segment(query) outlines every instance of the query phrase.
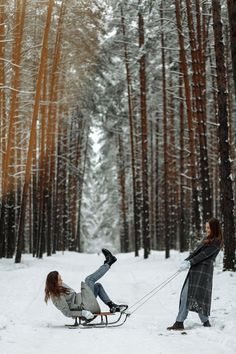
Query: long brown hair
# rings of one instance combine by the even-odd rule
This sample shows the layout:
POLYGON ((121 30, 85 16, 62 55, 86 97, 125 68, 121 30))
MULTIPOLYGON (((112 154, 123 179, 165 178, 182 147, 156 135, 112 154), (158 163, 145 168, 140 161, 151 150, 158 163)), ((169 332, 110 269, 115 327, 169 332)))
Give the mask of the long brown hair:
POLYGON ((210 227, 210 231, 211 231, 207 238, 204 242, 205 245, 209 245, 213 242, 216 241, 220 243, 220 247, 224 246, 223 245, 223 236, 219 220, 213 217, 207 221, 210 227))
POLYGON ((52 271, 47 275, 45 287, 45 302, 47 303, 49 299, 53 296, 54 297, 58 297, 62 294, 67 294, 69 290, 64 287, 59 285, 58 282, 58 278, 59 274, 58 271, 52 271))

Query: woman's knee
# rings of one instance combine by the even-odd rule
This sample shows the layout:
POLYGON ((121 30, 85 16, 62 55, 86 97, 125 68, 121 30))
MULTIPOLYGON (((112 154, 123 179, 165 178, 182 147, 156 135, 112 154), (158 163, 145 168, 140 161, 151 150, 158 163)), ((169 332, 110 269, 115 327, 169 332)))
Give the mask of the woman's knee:
POLYGON ((101 283, 95 283, 94 287, 95 285, 95 288, 100 289, 102 287, 101 283))
POLYGON ((100 294, 102 286, 101 283, 95 283, 94 286, 94 294, 96 298, 99 294, 100 294))

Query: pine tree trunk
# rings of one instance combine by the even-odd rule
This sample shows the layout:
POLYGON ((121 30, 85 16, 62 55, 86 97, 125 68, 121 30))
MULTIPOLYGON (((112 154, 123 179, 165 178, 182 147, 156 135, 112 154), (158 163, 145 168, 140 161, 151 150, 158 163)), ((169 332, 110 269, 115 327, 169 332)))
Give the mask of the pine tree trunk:
MULTIPOLYGON (((1 88, 0 93, 0 117, 1 121, 0 132, 0 147, 2 154, 2 162, 1 160, 2 168, 2 177, 1 181, 2 185, 2 191, 3 189, 3 185, 4 177, 3 179, 4 171, 4 160, 6 149, 6 99, 5 90, 1 88)), ((5 15, 5 0, 0 0, 0 58, 2 58, 2 60, 0 60, 0 81, 2 86, 5 86, 5 67, 4 63, 5 53, 5 20, 6 22, 5 15)), ((1 239, 1 235, 2 237, 4 233, 0 233, 0 258, 2 257, 1 250, 1 243, 2 245, 1 239)))
POLYGON ((64 251, 65 249, 66 225, 66 195, 67 165, 65 157, 68 153, 68 135, 66 123, 62 121, 59 121, 58 141, 57 154, 57 175, 56 198, 56 205, 55 205, 57 213, 57 217, 55 221, 56 222, 55 227, 55 232, 57 232, 58 245, 58 249, 64 251))
POLYGON ((35 96, 35 100, 32 120, 32 124, 30 134, 30 138, 27 157, 25 175, 25 179, 24 183, 23 188, 20 213, 19 220, 18 234, 16 254, 15 263, 21 263, 22 248, 24 237, 24 228, 25 224, 26 208, 28 195, 31 170, 33 153, 33 147, 35 146, 36 126, 39 109, 41 88, 41 84, 43 77, 43 72, 45 63, 46 65, 47 51, 47 46, 50 28, 52 11, 53 10, 54 0, 50 0, 48 6, 47 17, 43 39, 41 55, 39 70, 37 80, 35 96))
MULTIPOLYGON (((191 0, 186 0, 187 17, 188 21, 189 34, 191 50, 192 66, 193 76, 192 74, 193 91, 193 112, 195 112, 195 117, 197 122, 199 143, 200 161, 199 159, 200 171, 200 176, 202 199, 203 221, 206 222, 212 215, 212 197, 209 177, 208 154, 206 136, 206 110, 204 106, 204 97, 205 87, 204 83, 205 73, 203 70, 202 61, 202 57, 204 57, 204 53, 202 51, 202 36, 201 34, 202 30, 200 22, 200 9, 197 5, 197 24, 198 44, 195 35, 196 31, 194 25, 192 10, 193 5, 191 0)), ((198 1, 195 2, 199 5, 198 1)))
POLYGON ((123 12, 123 7, 121 4, 121 22, 123 38, 124 48, 124 53, 126 73, 127 86, 128 98, 128 112, 129 124, 130 134, 131 156, 131 162, 132 178, 133 200, 134 227, 134 238, 135 252, 135 256, 139 256, 138 238, 139 240, 139 226, 137 201, 136 183, 135 176, 136 178, 135 167, 135 157, 134 134, 134 129, 133 125, 134 115, 132 102, 133 102, 132 84, 131 71, 130 73, 129 63, 128 48, 126 35, 125 20, 123 12))
POLYGON ((156 234, 155 221, 155 144, 155 133, 154 124, 151 120, 149 125, 150 137, 150 164, 149 162, 150 168, 150 181, 149 179, 150 191, 149 195, 150 205, 149 211, 150 217, 150 238, 151 242, 150 247, 152 249, 156 249, 156 237, 155 232, 156 234))
MULTIPOLYGON (((169 74, 169 101, 168 105, 169 127, 169 145, 168 149, 169 171, 169 184, 171 187, 169 191, 169 201, 170 209, 169 213, 170 225, 169 224, 170 230, 170 248, 176 248, 177 242, 179 219, 177 215, 178 206, 179 202, 178 183, 177 167, 176 154, 177 149, 175 135, 175 116, 174 93, 174 88, 172 76, 172 71, 169 74)), ((172 65, 172 59, 170 56, 169 61, 169 67, 173 66, 172 65)))
MULTIPOLYGON (((141 54, 141 57, 139 61, 140 93, 141 124, 142 136, 142 179, 143 201, 142 219, 143 235, 144 258, 147 258, 150 252, 150 245, 149 222, 149 198, 148 175, 148 150, 147 119, 147 114, 146 91, 146 73, 145 64, 146 60, 145 58, 145 54, 141 54)), ((144 19, 142 14, 139 10, 138 16, 139 20, 139 46, 140 50, 143 50, 143 46, 145 41, 144 36, 144 19)))
POLYGON ((18 97, 18 93, 20 86, 20 69, 23 33, 26 7, 26 0, 21 3, 17 1, 15 10, 16 14, 14 36, 14 50, 12 56, 12 60, 15 65, 13 66, 12 81, 11 85, 13 89, 11 94, 9 118, 8 137, 7 146, 3 169, 3 177, 2 204, 0 226, 0 234, 7 232, 6 233, 6 241, 7 243, 5 252, 7 252, 7 257, 13 257, 14 250, 15 236, 15 197, 14 186, 15 158, 15 152, 13 148, 15 141, 15 125, 19 102, 18 97), (6 224, 7 222, 7 228, 5 229, 6 224))
POLYGON ((213 25, 216 65, 217 81, 218 97, 218 115, 219 127, 218 131, 219 141, 220 165, 220 181, 221 203, 221 209, 223 220, 223 225, 225 245, 224 262, 224 270, 228 270, 235 271, 235 234, 234 215, 233 213, 234 205, 231 172, 231 165, 229 153, 228 115, 227 104, 227 92, 226 71, 224 53, 224 48, 221 15, 221 7, 220 0, 212 0, 213 25))
MULTIPOLYGON (((42 102, 44 103, 41 107, 41 113, 40 136, 40 146, 39 167, 39 171, 37 192, 38 196, 38 223, 37 234, 36 238, 35 243, 37 257, 41 258, 43 257, 44 245, 45 241, 43 240, 44 238, 43 228, 45 211, 44 213, 44 200, 43 193, 44 183, 45 155, 45 150, 46 128, 46 122, 47 108, 46 104, 47 96, 47 77, 48 79, 47 70, 47 65, 45 62, 43 75, 42 94, 42 102)), ((48 57, 48 54, 46 51, 45 56, 48 57)), ((44 49, 47 51, 47 47, 44 49)))
POLYGON ((184 43, 183 31, 181 19, 180 2, 179 0, 175 0, 176 18, 178 33, 179 44, 180 50, 180 65, 183 76, 185 92, 187 110, 188 128, 189 137, 190 159, 190 171, 192 186, 192 223, 196 230, 197 236, 195 237, 200 238, 200 230, 201 232, 200 223, 200 216, 198 196, 196 174, 196 168, 195 145, 194 134, 193 119, 191 103, 191 95, 188 70, 185 48, 184 43))
POLYGON ((233 72, 233 76, 235 92, 235 97, 236 95, 236 1, 234 0, 229 0, 227 1, 228 7, 228 13, 230 29, 231 47, 232 64, 233 72))
MULTIPOLYGON (((6 258, 12 258, 14 253, 15 233, 15 216, 14 212, 15 206, 15 197, 14 193, 15 191, 14 180, 15 168, 16 164, 15 157, 16 135, 16 130, 18 113, 19 109, 19 100, 18 95, 15 91, 11 98, 10 119, 13 123, 11 133, 13 144, 12 148, 9 152, 9 157, 6 161, 8 164, 8 176, 6 176, 7 182, 6 189, 6 205, 7 203, 6 214, 7 225, 6 234, 6 258)), ((15 15, 14 42, 14 46, 15 50, 13 50, 12 55, 12 59, 13 63, 19 65, 21 60, 21 49, 22 41, 23 29, 21 21, 21 5, 20 1, 15 3, 15 9, 14 7, 15 15)), ((13 70, 12 81, 12 85, 16 90, 20 88, 20 69, 13 70)))
POLYGON ((159 232, 160 222, 159 203, 159 189, 160 191, 159 184, 159 178, 158 180, 159 172, 159 153, 160 155, 159 146, 159 120, 158 113, 156 118, 155 133, 155 235, 156 239, 155 243, 156 245, 156 249, 161 249, 161 242, 160 237, 161 233, 159 232))
MULTIPOLYGON (((61 186, 63 182, 62 176, 63 170, 63 161, 62 157, 63 153, 63 132, 65 131, 63 126, 63 122, 59 120, 58 133, 57 148, 56 152, 57 160, 56 184, 55 197, 55 211, 56 215, 54 218, 54 231, 56 234, 56 249, 61 251, 62 247, 62 230, 63 226, 62 224, 63 216, 62 207, 63 203, 62 198, 62 193, 61 186)), ((61 116, 59 113, 59 117, 61 116)))
POLYGON ((211 79, 212 93, 213 101, 211 111, 211 115, 213 118, 213 126, 209 130, 209 136, 210 134, 209 141, 211 142, 209 145, 209 155, 214 157, 211 160, 210 170, 212 170, 212 176, 211 181, 212 179, 213 202, 213 215, 220 218, 220 198, 219 175, 219 155, 218 140, 215 139, 218 134, 218 121, 217 98, 217 89, 215 69, 215 65, 213 65, 213 54, 210 45, 209 47, 209 60, 211 71, 210 70, 211 75, 211 79))
MULTIPOLYGON (((163 144, 164 166, 164 173, 163 177, 164 181, 163 180, 164 188, 164 223, 165 245, 165 258, 169 258, 170 254, 170 250, 169 219, 169 211, 168 207, 169 203, 168 182, 169 178, 168 149, 167 134, 167 99, 166 76, 166 70, 165 51, 164 34, 162 30, 161 35, 161 47, 162 69, 162 90, 163 94, 162 98, 163 124, 163 144)), ((163 2, 161 2, 160 8, 161 26, 163 29, 163 2)))
POLYGON ((56 105, 58 94, 58 87, 59 65, 61 56, 60 52, 61 48, 62 27, 65 10, 65 1, 62 1, 60 11, 56 35, 56 39, 52 65, 50 83, 49 101, 48 118, 47 136, 46 151, 45 178, 45 186, 44 195, 45 205, 47 217, 47 237, 46 241, 47 249, 47 254, 49 257, 52 253, 53 239, 53 232, 52 228, 53 224, 53 220, 52 219, 55 200, 54 199, 55 194, 54 192, 55 184, 54 186, 55 174, 55 140, 56 132, 57 110, 56 105))
MULTIPOLYGON (((7 131, 6 123, 7 125, 6 116, 6 99, 5 90, 1 88, 0 93, 0 120, 1 124, 0 135, 0 150, 2 153, 2 158, 1 165, 2 167, 1 182, 2 185, 1 188, 3 194, 4 171, 6 147, 6 129, 7 131)), ((0 81, 2 86, 6 85, 5 84, 5 67, 4 63, 5 53, 5 23, 6 19, 5 16, 5 0, 1 0, 0 3, 0 58, 3 58, 0 61, 0 81)), ((2 216, 0 222, 1 222, 0 229, 0 258, 5 257, 5 249, 6 247, 5 242, 5 231, 6 227, 5 220, 6 222, 5 213, 5 209, 4 204, 2 199, 1 202, 1 214, 2 216)))
MULTIPOLYGON (((66 145, 67 147, 67 128, 63 120, 65 112, 65 104, 60 104, 58 111, 58 119, 57 138, 55 151, 56 153, 56 177, 55 181, 54 198, 53 221, 53 254, 58 250, 62 250, 63 238, 64 234, 63 229, 63 219, 64 215, 62 205, 64 205, 64 201, 62 197, 64 192, 62 189, 63 182, 63 177, 65 172, 63 166, 63 152, 66 145), (64 142, 66 143, 64 147, 64 142)), ((61 75, 59 83, 60 88, 58 100, 60 101, 65 95, 65 88, 64 81, 61 75)))
MULTIPOLYGON (((235 176, 236 158, 235 143, 235 129, 233 116, 234 114, 233 100, 234 101, 233 93, 234 89, 232 83, 233 85, 233 81, 229 75, 227 75, 228 80, 227 81, 228 103, 228 120, 229 124, 228 125, 229 145, 230 151, 229 153, 231 157, 232 163, 231 167, 232 169, 232 175, 235 176)), ((229 30, 227 25, 225 25, 225 55, 226 69, 226 73, 229 73, 231 69, 231 58, 230 53, 229 34, 229 30)))
MULTIPOLYGON (((135 151, 135 179, 136 187, 135 185, 136 193, 136 218, 135 222, 137 226, 137 237, 135 240, 135 249, 139 250, 141 246, 142 224, 142 169, 142 162, 141 139, 142 139, 141 132, 141 125, 138 121, 138 119, 134 119, 134 135, 135 145, 134 143, 135 151)), ((138 105, 135 103, 133 103, 133 107, 135 107, 138 105)), ((135 112, 135 116, 139 116, 137 112, 135 112)))
MULTIPOLYGON (((81 112, 77 112, 76 117, 72 119, 71 129, 70 134, 70 165, 78 171, 81 165, 81 151, 83 147, 85 130, 85 119, 81 112)), ((76 174, 74 170, 70 169, 68 180, 68 187, 70 191, 70 199, 69 203, 70 207, 69 209, 70 213, 70 223, 71 227, 70 234, 70 241, 69 250, 77 250, 77 245, 78 243, 76 239, 77 237, 77 233, 76 229, 77 227, 76 216, 78 212, 77 210, 78 188, 78 178, 79 174, 76 174)))
POLYGON ((81 231, 81 211, 82 201, 84 182, 85 172, 86 168, 86 164, 88 157, 88 145, 89 133, 89 129, 87 128, 88 129, 84 129, 84 134, 85 146, 83 159, 81 159, 81 171, 82 171, 80 180, 78 196, 78 207, 77 226, 77 235, 76 239, 77 243, 76 247, 78 252, 82 252, 82 248, 81 231))
POLYGON ((180 252, 184 252, 188 249, 187 244, 186 221, 186 215, 184 201, 184 172, 185 168, 184 161, 184 145, 185 147, 184 140, 184 135, 185 137, 184 130, 185 126, 184 115, 184 108, 183 87, 183 83, 182 74, 180 74, 179 77, 179 95, 180 101, 179 105, 180 127, 179 139, 180 153, 179 157, 180 165, 179 163, 180 184, 180 188, 179 186, 180 194, 180 201, 179 208, 180 212, 179 219, 180 217, 179 228, 179 244, 180 252))
POLYGON ((118 138, 118 150, 119 152, 117 160, 118 164, 118 176, 120 195, 120 213, 122 228, 120 234, 120 243, 121 251, 122 253, 130 251, 129 250, 129 239, 128 226, 127 219, 126 194, 126 190, 125 169, 125 159, 123 146, 122 141, 120 135, 118 138))

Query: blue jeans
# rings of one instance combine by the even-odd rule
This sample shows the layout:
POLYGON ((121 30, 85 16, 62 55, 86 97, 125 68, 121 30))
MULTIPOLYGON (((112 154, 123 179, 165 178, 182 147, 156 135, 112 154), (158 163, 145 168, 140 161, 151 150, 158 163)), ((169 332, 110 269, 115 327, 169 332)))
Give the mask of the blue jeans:
POLYGON ((106 304, 111 301, 109 297, 105 291, 101 283, 96 283, 96 281, 100 279, 110 268, 111 267, 107 264, 103 264, 103 265, 99 267, 97 271, 86 277, 85 282, 90 288, 93 292, 96 298, 98 295, 100 299, 106 304))
MULTIPOLYGON (((189 280, 188 278, 181 293, 180 299, 180 303, 179 312, 177 316, 176 321, 180 322, 184 322, 188 315, 187 302, 187 297, 189 284, 189 280)), ((208 316, 206 316, 200 313, 198 313, 198 315, 202 323, 206 322, 209 319, 208 316)))

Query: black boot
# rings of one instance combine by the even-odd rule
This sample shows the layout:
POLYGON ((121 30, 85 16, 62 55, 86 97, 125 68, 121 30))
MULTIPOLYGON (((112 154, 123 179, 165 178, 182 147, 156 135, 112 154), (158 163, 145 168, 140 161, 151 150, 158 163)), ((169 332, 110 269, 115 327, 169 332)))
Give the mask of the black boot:
POLYGON ((172 326, 168 327, 167 326, 167 330, 183 330, 184 328, 183 322, 180 322, 176 321, 172 326))
POLYGON ((208 319, 207 321, 203 323, 203 326, 206 327, 211 327, 211 325, 208 319))
POLYGON ((122 305, 124 304, 120 305, 116 304, 111 301, 106 304, 109 306, 111 314, 112 313, 125 311, 128 307, 128 305, 122 305))
POLYGON ((104 255, 106 259, 105 258, 104 264, 106 264, 106 263, 110 266, 117 261, 117 258, 115 256, 114 257, 110 251, 104 248, 103 247, 102 252, 104 255))

